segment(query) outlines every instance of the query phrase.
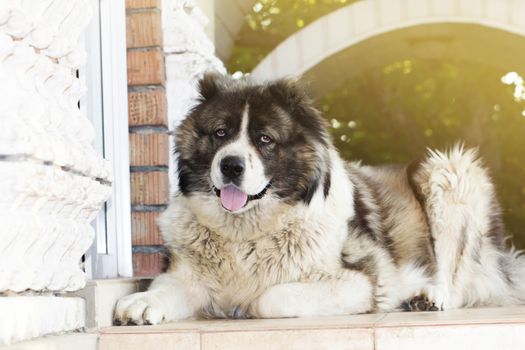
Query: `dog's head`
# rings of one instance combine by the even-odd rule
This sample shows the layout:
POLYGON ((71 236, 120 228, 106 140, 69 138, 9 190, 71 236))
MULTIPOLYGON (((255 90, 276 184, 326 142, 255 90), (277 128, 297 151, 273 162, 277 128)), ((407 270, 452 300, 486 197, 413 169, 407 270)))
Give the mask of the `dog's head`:
POLYGON ((279 80, 262 85, 254 84, 245 79, 235 80, 208 72, 199 83, 201 99, 199 103, 177 129, 175 145, 178 156, 179 188, 184 196, 201 195, 217 196, 217 203, 230 213, 244 212, 269 200, 283 200, 291 204, 298 201, 309 202, 314 194, 326 181, 326 155, 329 144, 326 123, 296 79, 279 80))

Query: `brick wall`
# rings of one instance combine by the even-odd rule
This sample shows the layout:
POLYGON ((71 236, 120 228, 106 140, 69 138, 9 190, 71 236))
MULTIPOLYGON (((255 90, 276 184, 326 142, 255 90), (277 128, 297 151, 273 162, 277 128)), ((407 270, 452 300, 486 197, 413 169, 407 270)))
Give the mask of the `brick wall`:
POLYGON ((128 94, 131 179, 133 266, 135 276, 148 276, 157 274, 164 269, 165 251, 156 223, 157 217, 167 205, 169 193, 168 168, 169 156, 168 127, 165 86, 165 69, 162 43, 161 0, 126 0, 127 47, 128 73, 128 94))

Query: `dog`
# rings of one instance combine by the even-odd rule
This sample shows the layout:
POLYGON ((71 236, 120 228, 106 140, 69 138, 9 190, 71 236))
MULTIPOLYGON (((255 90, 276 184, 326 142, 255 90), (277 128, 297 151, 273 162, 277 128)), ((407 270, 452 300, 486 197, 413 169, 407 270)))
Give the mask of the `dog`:
POLYGON ((149 324, 193 318, 273 318, 353 314, 402 310, 433 311, 467 307, 521 304, 525 301, 525 258, 505 244, 501 210, 496 198, 494 186, 476 151, 457 145, 446 151, 430 150, 419 160, 405 166, 369 166, 343 160, 331 142, 324 119, 298 79, 286 79, 260 84, 245 79, 235 80, 208 72, 199 82, 200 100, 176 131, 175 139, 179 187, 159 221, 165 243, 172 255, 167 272, 156 277, 147 291, 123 297, 116 305, 114 324, 149 324))

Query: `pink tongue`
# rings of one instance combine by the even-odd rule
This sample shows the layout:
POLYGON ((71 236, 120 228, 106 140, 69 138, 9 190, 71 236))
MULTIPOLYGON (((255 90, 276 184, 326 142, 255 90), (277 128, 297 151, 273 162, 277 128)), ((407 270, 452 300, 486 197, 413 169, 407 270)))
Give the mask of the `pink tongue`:
POLYGON ((227 185, 221 189, 220 193, 220 197, 222 205, 227 209, 231 211, 236 211, 242 208, 246 203, 248 198, 247 194, 241 191, 232 185, 227 185))

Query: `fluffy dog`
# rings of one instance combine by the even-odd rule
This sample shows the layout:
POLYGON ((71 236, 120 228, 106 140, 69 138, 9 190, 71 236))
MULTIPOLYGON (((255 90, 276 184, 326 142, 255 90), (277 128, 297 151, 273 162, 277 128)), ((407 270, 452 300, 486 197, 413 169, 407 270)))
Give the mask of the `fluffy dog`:
POLYGON ((525 300, 525 258, 505 247, 500 209, 491 180, 475 151, 458 146, 446 152, 430 151, 422 159, 407 166, 372 167, 343 161, 331 142, 324 119, 296 80, 290 79, 260 84, 208 74, 200 82, 201 100, 176 131, 179 190, 160 219, 161 232, 172 255, 168 271, 155 279, 148 291, 127 296, 118 301, 115 312, 115 324, 149 324, 197 317, 260 318, 351 314, 405 309, 430 311, 473 306, 519 304, 525 300))

